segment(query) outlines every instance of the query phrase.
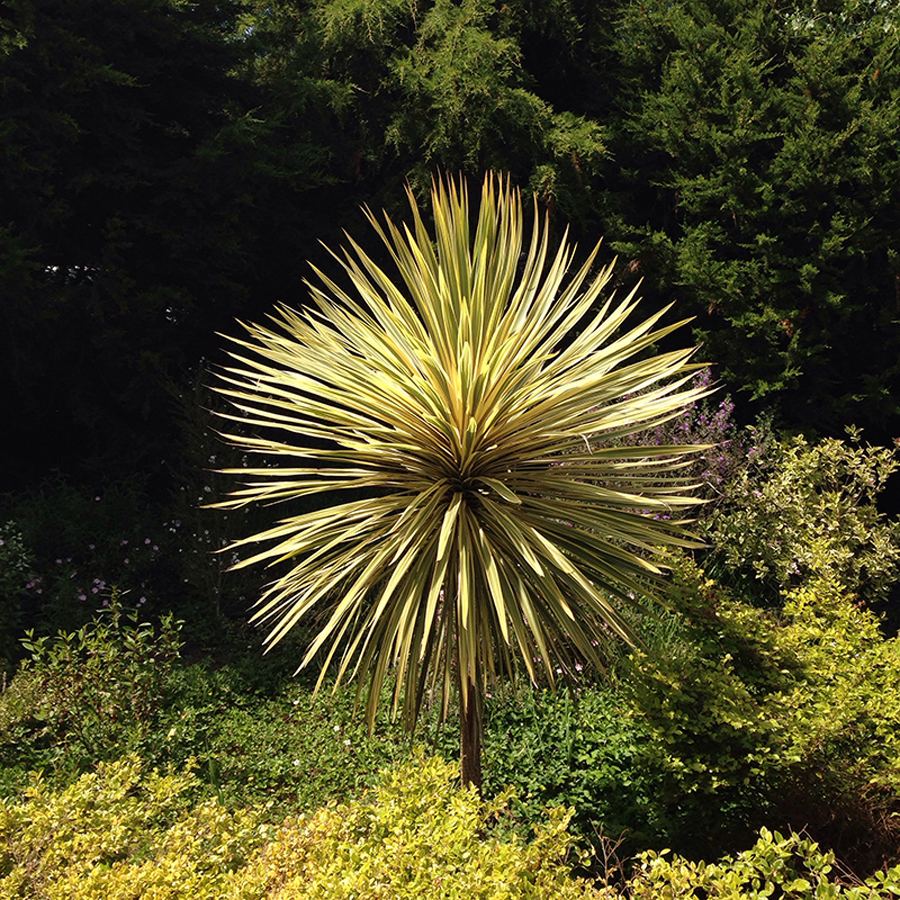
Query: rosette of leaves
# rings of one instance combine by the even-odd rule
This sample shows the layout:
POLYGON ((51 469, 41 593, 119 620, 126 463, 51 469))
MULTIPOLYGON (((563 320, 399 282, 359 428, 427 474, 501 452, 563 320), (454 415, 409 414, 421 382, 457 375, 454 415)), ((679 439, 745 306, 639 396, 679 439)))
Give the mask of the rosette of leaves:
POLYGON ((673 418, 705 391, 691 384, 693 349, 653 353, 654 345, 681 324, 657 325, 665 310, 632 327, 625 326, 637 298, 601 300, 614 266, 593 270, 599 246, 569 275, 574 249, 565 238, 554 254, 537 212, 526 252, 521 196, 499 177, 486 177, 478 212, 471 214, 465 183, 436 182, 432 189, 433 235, 410 192, 411 227, 370 219, 398 271, 392 278, 354 241, 338 260, 350 282, 346 289, 317 269, 320 286, 310 284, 313 305, 301 313, 281 307, 272 327, 246 325, 247 339, 233 339, 235 364, 221 374, 241 432, 224 435, 246 451, 265 455, 268 465, 232 470, 245 480, 224 507, 256 502, 295 501, 329 492, 324 507, 297 512, 234 546, 256 550, 238 565, 292 563, 261 597, 254 619, 273 623, 267 640, 274 644, 303 619, 318 614, 318 628, 300 667, 324 653, 323 675, 337 659, 337 678, 356 675, 371 723, 385 678, 395 679, 395 705, 412 725, 426 695, 460 698, 463 780, 480 783, 481 696, 499 675, 574 673, 576 663, 603 664, 604 651, 615 639, 636 640, 627 609, 640 605, 660 575, 653 551, 692 544, 679 517, 692 499, 683 467, 694 445, 623 446, 622 437, 673 418))

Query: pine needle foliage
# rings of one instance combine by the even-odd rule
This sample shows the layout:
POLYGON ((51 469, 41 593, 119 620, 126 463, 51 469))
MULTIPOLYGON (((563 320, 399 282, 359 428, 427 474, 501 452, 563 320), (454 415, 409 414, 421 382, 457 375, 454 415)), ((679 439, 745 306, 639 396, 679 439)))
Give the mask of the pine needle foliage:
POLYGON ((584 661, 600 666, 610 641, 636 639, 623 608, 637 606, 660 577, 653 551, 692 544, 680 520, 692 487, 684 473, 693 445, 626 447, 629 433, 669 420, 706 391, 691 384, 693 349, 653 353, 654 345, 681 324, 659 326, 664 310, 635 326, 625 325, 638 299, 602 299, 614 265, 594 271, 599 245, 571 275, 574 249, 565 238, 554 253, 537 212, 526 250, 521 195, 499 176, 486 177, 478 210, 470 210, 465 181, 437 180, 432 189, 433 234, 410 193, 412 224, 400 227, 367 214, 398 271, 392 278, 354 240, 338 259, 350 284, 344 288, 317 269, 311 306, 300 313, 281 306, 269 326, 247 324, 245 338, 232 338, 234 364, 223 371, 220 389, 234 405, 229 417, 242 426, 225 437, 246 451, 284 464, 234 470, 245 482, 223 506, 296 501, 326 492, 346 499, 285 517, 275 527, 235 543, 254 550, 238 566, 290 564, 260 599, 254 619, 272 624, 268 640, 273 645, 304 619, 318 616, 318 630, 300 665, 323 653, 322 678, 335 661, 338 679, 357 675, 371 724, 386 678, 395 680, 394 706, 413 725, 425 696, 443 697, 443 709, 457 688, 463 714, 498 675, 569 675, 584 661))

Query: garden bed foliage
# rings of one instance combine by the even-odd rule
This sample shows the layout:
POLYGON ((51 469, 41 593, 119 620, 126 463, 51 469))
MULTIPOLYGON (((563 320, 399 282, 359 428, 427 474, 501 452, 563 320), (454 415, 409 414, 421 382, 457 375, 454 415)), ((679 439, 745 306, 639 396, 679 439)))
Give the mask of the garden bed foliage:
MULTIPOLYGON (((586 669, 572 691, 498 685, 485 702, 485 807, 473 818, 472 860, 483 852, 482 835, 508 842, 512 871, 534 844, 535 829, 557 828, 558 869, 603 876, 607 835, 624 835, 619 851, 632 880, 612 880, 605 889, 648 896, 759 896, 783 868, 783 896, 892 896, 900 838, 900 642, 892 626, 898 549, 897 527, 878 511, 879 495, 897 463, 893 453, 851 441, 780 440, 764 423, 741 431, 729 421, 730 404, 717 400, 693 410, 672 428, 719 446, 702 460, 708 501, 697 525, 711 546, 703 555, 674 557, 669 611, 636 621, 646 644, 641 652, 623 653, 604 676, 586 669), (581 850, 561 861, 572 840, 581 850)), ((362 833, 377 826, 380 804, 400 815, 417 789, 421 804, 463 804, 436 762, 408 767, 411 744, 385 711, 369 732, 355 714, 353 687, 311 694, 315 673, 292 680, 299 645, 291 643, 262 659, 252 634, 236 624, 200 624, 189 610, 184 623, 167 611, 163 598, 181 579, 171 543, 132 534, 125 547, 100 533, 89 542, 107 549, 97 563, 112 572, 118 554, 134 562, 131 542, 149 557, 136 582, 126 570, 84 602, 70 585, 80 586, 90 552, 75 528, 60 529, 73 563, 52 543, 51 503, 30 497, 17 528, 15 504, 4 507, 2 590, 20 611, 33 595, 40 610, 0 696, 0 793, 4 798, 3 872, 10 896, 52 896, 47 866, 72 864, 64 878, 112 879, 92 896, 112 896, 156 870, 174 873, 168 887, 141 888, 146 896, 180 896, 177 891, 222 891, 254 870, 262 892, 298 884, 290 855, 302 851, 299 825, 343 846, 327 857, 373 873, 385 860, 362 833), (54 844, 68 839, 88 853, 107 845, 85 838, 95 826, 115 845, 100 864, 54 844), (189 863, 195 841, 220 841, 216 872, 189 863), (425 787, 412 776, 427 769, 435 780, 425 787), (376 793, 393 784, 405 799, 376 793), (76 623, 55 632, 52 622, 76 623)), ((455 759, 459 729, 426 710, 414 739, 439 758, 455 759)), ((104 519, 105 497, 80 505, 65 491, 66 504, 104 519)), ((119 522, 129 492, 110 491, 119 522)), ((307 856, 308 877, 327 858, 307 856)), ((674 436, 654 433, 644 437, 664 444, 674 436)), ((203 555, 190 555, 192 573, 203 555)))
POLYGON ((99 766, 67 788, 53 791, 36 776, 19 802, 0 802, 0 898, 166 900, 190 896, 196 900, 353 900, 360 898, 468 900, 672 900, 698 897, 873 900, 900 895, 900 866, 879 872, 857 885, 836 877, 835 857, 796 832, 786 836, 763 829, 752 849, 713 864, 689 861, 666 850, 641 854, 631 879, 615 883, 608 877, 597 882, 572 875, 570 865, 590 865, 591 853, 577 849, 567 827, 573 811, 561 807, 549 808, 527 842, 506 827, 511 790, 483 803, 474 789, 458 787, 453 765, 417 752, 401 767, 383 772, 378 786, 358 800, 325 806, 312 813, 286 819, 277 826, 266 822, 265 809, 228 810, 214 799, 194 801, 201 786, 190 770, 178 774, 149 771, 133 756, 99 766))

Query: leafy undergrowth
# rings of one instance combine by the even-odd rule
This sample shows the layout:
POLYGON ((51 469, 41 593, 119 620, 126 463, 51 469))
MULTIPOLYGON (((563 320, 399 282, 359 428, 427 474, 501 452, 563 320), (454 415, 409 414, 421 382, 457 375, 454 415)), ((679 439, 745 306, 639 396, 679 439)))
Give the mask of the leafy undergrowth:
POLYGON ((664 851, 658 854, 651 851, 641 855, 638 869, 623 893, 631 900, 730 900, 767 900, 774 897, 789 900, 883 900, 900 895, 900 866, 877 872, 863 883, 851 877, 841 878, 833 854, 822 851, 814 841, 795 833, 786 836, 761 828, 758 840, 751 849, 723 859, 717 863, 692 862, 664 851))
POLYGON ((192 806, 188 799, 197 787, 195 775, 145 772, 135 757, 104 764, 58 793, 35 780, 20 803, 0 804, 0 898, 45 898, 49 900, 171 898, 257 900, 384 898, 403 900, 426 897, 543 900, 572 900, 601 896, 587 881, 571 877, 567 861, 573 841, 566 829, 570 813, 560 808, 551 810, 529 843, 495 825, 506 809, 507 795, 485 806, 473 791, 455 786, 453 767, 441 760, 418 755, 398 769, 383 773, 381 784, 360 801, 325 806, 314 813, 285 820, 279 828, 265 823, 257 809, 230 810, 211 799, 192 806))
MULTIPOLYGON (((622 664, 616 680, 584 684, 575 694, 509 689, 487 700, 484 755, 488 798, 513 785, 507 825, 526 837, 551 805, 574 809, 570 830, 583 842, 596 842, 597 833, 626 835, 624 854, 669 847, 691 859, 712 858, 748 847, 761 828, 803 829, 862 876, 896 862, 900 825, 900 640, 883 638, 876 619, 838 586, 822 578, 791 591, 779 613, 739 603, 687 560, 676 571, 674 601, 680 612, 648 634, 649 653, 622 664)), ((180 661, 178 625, 167 618, 155 627, 111 608, 91 627, 34 643, 32 655, 0 698, 0 796, 19 797, 33 769, 42 771, 46 789, 64 789, 99 763, 133 753, 151 768, 181 770, 190 758, 196 766, 195 790, 229 808, 257 806, 271 823, 334 802, 353 801, 376 782, 378 771, 409 758, 410 741, 385 713, 371 735, 353 711, 353 688, 312 696, 308 682, 262 678, 238 664, 216 668, 180 661)), ((458 757, 458 730, 453 722, 440 729, 432 716, 416 737, 450 762, 458 757)))
POLYGON ((806 838, 763 831, 752 849, 709 866, 664 853, 643 853, 628 883, 595 883, 572 875, 570 866, 590 864, 586 852, 577 850, 567 827, 573 810, 550 808, 528 843, 505 827, 510 792, 484 804, 473 790, 457 786, 454 768, 443 760, 417 753, 402 766, 382 773, 380 784, 360 800, 327 806, 273 826, 259 808, 229 809, 214 799, 196 802, 201 786, 192 772, 163 774, 145 768, 135 756, 102 764, 65 789, 53 790, 36 777, 20 802, 0 803, 0 899, 122 900, 191 898, 195 900, 356 900, 432 898, 484 900, 692 900, 699 897, 759 900, 763 898, 873 900, 900 895, 900 866, 874 874, 866 883, 847 883, 835 877, 834 857, 806 838))
POLYGON ((167 616, 155 625, 141 620, 136 611, 123 610, 114 602, 90 624, 77 631, 29 640, 30 655, 0 698, 0 796, 16 796, 27 784, 30 771, 39 770, 50 787, 65 787, 97 764, 133 753, 148 765, 180 768, 193 759, 205 794, 228 804, 270 804, 274 814, 313 808, 329 799, 355 796, 372 783, 380 769, 409 755, 409 742, 398 727, 382 716, 371 736, 353 712, 353 690, 312 696, 308 683, 274 675, 255 657, 214 668, 207 662, 188 664, 180 656, 180 624, 167 616))
MULTIPOLYGON (((502 827, 526 839, 545 819, 548 806, 575 810, 567 828, 584 845, 608 846, 597 835, 624 835, 623 856, 668 847, 691 865, 747 850, 765 827, 788 835, 798 829, 863 879, 900 861, 900 645, 866 601, 883 605, 899 559, 897 530, 876 513, 875 496, 895 463, 884 454, 826 445, 827 454, 796 440, 783 448, 716 505, 714 539, 719 545, 702 569, 689 558, 674 559, 670 614, 642 622, 646 651, 616 660, 606 681, 587 671, 572 693, 499 685, 485 701, 485 795, 498 798, 512 784, 502 827), (752 548, 742 574, 735 569, 739 546, 752 548)), ((204 654, 196 640, 185 651, 181 624, 171 616, 145 617, 143 607, 126 610, 114 588, 96 621, 76 631, 28 638, 29 655, 0 696, 0 796, 13 806, 24 801, 31 770, 40 770, 46 796, 71 788, 98 765, 134 755, 147 771, 181 771, 193 759, 190 809, 214 800, 219 810, 253 808, 259 828, 336 803, 352 804, 375 785, 379 771, 409 759, 411 742, 385 712, 370 735, 354 712, 354 687, 311 695, 314 674, 290 679, 302 641, 263 658, 244 631, 204 654)), ((439 727, 432 708, 415 738, 455 765, 460 740, 456 722, 439 727)), ((603 853, 578 871, 603 873, 603 853)))

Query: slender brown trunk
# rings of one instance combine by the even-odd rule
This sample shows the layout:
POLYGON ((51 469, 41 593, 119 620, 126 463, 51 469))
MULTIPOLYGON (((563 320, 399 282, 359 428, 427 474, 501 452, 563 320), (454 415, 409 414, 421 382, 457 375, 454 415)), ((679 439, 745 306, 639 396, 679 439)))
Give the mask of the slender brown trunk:
POLYGON ((467 698, 460 690, 460 723, 461 777, 464 786, 474 785, 480 795, 482 790, 481 746, 482 740, 482 700, 473 681, 469 678, 467 685, 467 698))

